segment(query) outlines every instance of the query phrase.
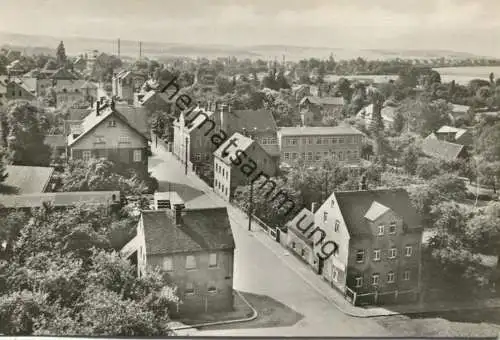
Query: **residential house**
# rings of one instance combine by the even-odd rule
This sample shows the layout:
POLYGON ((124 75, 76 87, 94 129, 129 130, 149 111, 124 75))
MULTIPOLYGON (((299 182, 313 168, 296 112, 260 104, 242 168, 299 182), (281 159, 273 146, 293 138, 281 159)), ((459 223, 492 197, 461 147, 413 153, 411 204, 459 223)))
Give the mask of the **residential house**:
POLYGON ((26 70, 24 66, 22 64, 20 60, 14 60, 5 68, 7 68, 7 72, 9 76, 20 76, 26 72, 26 70))
POLYGON ((317 112, 323 115, 338 115, 339 110, 341 110, 344 106, 345 102, 343 97, 325 97, 305 96, 299 103, 299 110, 306 109, 312 112, 317 112))
POLYGON ((472 146, 474 141, 472 133, 469 129, 458 128, 450 126, 443 126, 433 134, 436 138, 443 141, 447 141, 452 143, 459 144, 470 147, 472 146))
POLYGON ((360 158, 362 143, 364 137, 363 133, 352 127, 347 125, 341 125, 333 127, 281 127, 278 131, 278 141, 281 154, 281 161, 289 165, 291 165, 301 159, 307 164, 314 165, 319 165, 324 159, 332 159, 341 163, 354 165, 360 163, 360 158))
POLYGON ((125 101, 131 104, 134 102, 134 93, 139 92, 146 78, 144 75, 128 70, 123 70, 113 75, 112 81, 112 96, 116 97, 117 99, 125 101))
POLYGON ((7 165, 6 168, 7 177, 1 185, 0 183, 0 194, 13 195, 36 194, 44 192, 50 189, 49 185, 54 169, 53 167, 41 167, 27 166, 7 165))
POLYGON ((104 205, 116 210, 120 208, 121 204, 119 191, 97 191, 93 192, 60 192, 36 193, 17 195, 0 195, 0 211, 16 209, 28 210, 42 207, 46 203, 50 204, 53 208, 60 209, 70 208, 81 205, 104 205))
POLYGON ((462 159, 466 159, 468 156, 467 148, 463 145, 442 140, 439 140, 433 133, 426 138, 422 141, 421 148, 422 151, 426 156, 446 161, 454 161, 462 159))
POLYGON ((70 159, 79 159, 87 161, 93 158, 105 158, 110 160, 135 169, 140 173, 146 174, 148 169, 148 160, 147 155, 148 143, 148 139, 143 130, 138 126, 138 122, 145 121, 146 117, 134 114, 134 110, 128 110, 128 107, 122 107, 115 105, 114 100, 107 103, 102 103, 98 101, 94 110, 80 122, 70 127, 70 133, 67 137, 68 155, 70 159))
MULTIPOLYGON (((388 105, 382 107, 381 114, 385 130, 391 130, 394 125, 394 120, 396 113, 396 107, 392 106, 386 106, 388 105)), ((373 104, 369 104, 369 105, 363 108, 357 113, 356 117, 360 119, 364 119, 365 125, 370 126, 373 120, 373 104)))
POLYGON ((310 90, 310 86, 305 84, 299 84, 301 85, 296 85, 292 86, 292 93, 294 96, 296 101, 299 102, 305 97, 307 96, 311 96, 310 90))
POLYGON ((251 180, 260 177, 261 172, 264 176, 273 177, 278 173, 278 167, 274 160, 264 149, 261 145, 254 140, 239 133, 235 133, 225 141, 214 153, 214 192, 221 196, 228 201, 232 199, 235 191, 238 186, 249 184, 251 180), (249 172, 248 168, 252 168, 249 172))
POLYGON ((73 62, 73 68, 78 71, 80 72, 84 72, 86 70, 87 66, 87 62, 84 56, 80 56, 76 58, 75 58, 73 62))
POLYGON ((287 241, 287 246, 290 251, 309 265, 314 266, 314 239, 308 238, 308 234, 303 233, 300 229, 306 229, 310 225, 314 225, 314 213, 304 207, 293 219, 286 224, 288 240, 287 241))
POLYGON ((341 292, 351 302, 356 305, 367 304, 402 303, 416 300, 419 296, 421 279, 421 246, 423 231, 420 217, 411 203, 408 193, 403 189, 392 189, 388 190, 366 190, 343 192, 334 192, 322 205, 315 214, 315 231, 310 230, 321 237, 322 242, 315 242, 314 254, 322 254, 333 249, 333 255, 327 258, 315 256, 315 269, 330 285, 341 292))
POLYGON ((455 121, 458 119, 467 117, 468 113, 471 111, 471 107, 466 105, 452 104, 452 110, 451 115, 454 121, 455 121))
POLYGON ((230 222, 226 207, 214 208, 187 208, 181 202, 168 208, 142 212, 137 228, 137 236, 122 249, 121 253, 137 265, 137 273, 140 278, 147 268, 160 268, 167 276, 169 281, 177 287, 182 304, 174 306, 170 309, 172 314, 183 315, 228 311, 233 310, 233 296, 234 254, 235 245, 230 222))
POLYGON ((14 78, 7 76, 0 76, 0 103, 5 106, 9 101, 14 100, 24 100, 32 102, 36 100, 36 96, 33 92, 33 90, 26 86, 26 85, 22 80, 18 78, 14 78))
POLYGON ((146 108, 149 112, 153 113, 159 111, 170 112, 172 106, 175 102, 169 99, 169 94, 165 93, 154 90, 151 90, 145 93, 136 93, 134 97, 134 106, 142 107, 146 108))

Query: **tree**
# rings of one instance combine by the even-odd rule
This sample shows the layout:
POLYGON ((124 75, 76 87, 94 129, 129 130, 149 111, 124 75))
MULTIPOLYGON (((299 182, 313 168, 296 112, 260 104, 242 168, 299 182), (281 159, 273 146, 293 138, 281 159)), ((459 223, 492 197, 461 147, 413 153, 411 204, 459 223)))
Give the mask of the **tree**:
POLYGON ((219 75, 218 75, 215 80, 216 88, 219 95, 225 95, 225 94, 233 92, 234 88, 234 87, 230 80, 223 76, 219 75))
POLYGON ((412 175, 415 175, 417 171, 419 155, 419 150, 413 145, 408 148, 404 151, 402 159, 403 167, 405 171, 412 175))
POLYGON ((488 124, 480 129, 478 138, 475 139, 475 145, 476 153, 480 154, 484 159, 485 161, 492 162, 500 160, 500 121, 492 125, 488 124))
POLYGON ((395 132, 399 134, 400 133, 402 132, 406 124, 406 120, 402 113, 398 111, 396 111, 394 118, 393 124, 393 128, 395 132))
POLYGON ((56 52, 56 57, 58 66, 61 67, 66 65, 67 59, 66 53, 63 41, 61 41, 58 46, 56 52))
POLYGON ((35 166, 48 166, 50 162, 51 150, 49 146, 43 143, 45 138, 40 121, 41 116, 36 107, 26 102, 14 102, 9 107, 6 119, 7 135, 7 149, 9 161, 16 165, 35 166))

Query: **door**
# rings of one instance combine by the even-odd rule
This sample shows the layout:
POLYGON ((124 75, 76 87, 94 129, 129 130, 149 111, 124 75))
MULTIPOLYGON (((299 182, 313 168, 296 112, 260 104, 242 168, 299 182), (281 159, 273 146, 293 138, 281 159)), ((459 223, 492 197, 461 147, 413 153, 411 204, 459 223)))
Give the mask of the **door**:
POLYGON ((280 228, 276 228, 276 240, 279 244, 280 240, 280 235, 281 231, 280 228))

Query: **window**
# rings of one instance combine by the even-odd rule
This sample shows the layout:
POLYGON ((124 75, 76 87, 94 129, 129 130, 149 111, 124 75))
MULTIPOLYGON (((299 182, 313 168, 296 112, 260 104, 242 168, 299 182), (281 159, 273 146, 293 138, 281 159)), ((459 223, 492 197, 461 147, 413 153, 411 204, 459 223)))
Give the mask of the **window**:
POLYGON ((284 154, 284 158, 285 160, 289 160, 290 156, 290 153, 286 152, 284 154))
POLYGON ((338 154, 338 160, 343 161, 344 159, 344 155, 342 151, 341 150, 338 154))
POLYGON ((335 205, 335 200, 332 199, 331 202, 331 207, 334 207, 335 205))
POLYGON ((96 140, 95 142, 96 144, 105 143, 105 138, 102 136, 96 136, 96 140))
POLYGON ((395 234, 396 232, 396 222, 391 222, 389 228, 389 233, 391 234, 395 234))
POLYGON ((290 144, 293 145, 297 145, 297 140, 298 139, 294 138, 290 140, 290 144))
POLYGON ((332 277, 333 281, 337 282, 338 278, 338 272, 336 268, 332 268, 332 277))
POLYGON ((371 284, 375 286, 378 285, 379 281, 379 274, 373 274, 371 278, 371 284))
POLYGON ((172 257, 165 257, 163 261, 163 270, 168 271, 172 271, 173 269, 173 264, 172 257))
POLYGON ((108 127, 116 127, 116 121, 114 120, 110 120, 108 123, 108 127))
POLYGON ((296 244, 297 243, 293 242, 291 244, 292 249, 295 249, 296 248, 296 244))
POLYGON ((397 253, 397 249, 395 248, 391 248, 389 251, 389 258, 392 259, 396 257, 397 253))
POLYGON ((307 155, 307 160, 312 161, 313 159, 313 153, 312 152, 308 152, 307 155))
POLYGON ((325 151, 323 154, 323 156, 325 159, 328 158, 328 151, 325 151))
POLYGON ((406 246, 405 249, 405 256, 408 257, 412 256, 412 246, 406 246))
POLYGON ((296 152, 292 153, 292 159, 294 160, 298 158, 298 153, 294 153, 296 152))
POLYGON ((194 287, 193 283, 189 282, 186 285, 185 290, 185 294, 188 295, 193 295, 195 291, 194 292, 194 287))
POLYGON ((190 269, 196 269, 196 261, 195 256, 191 255, 187 255, 186 258, 186 263, 185 268, 189 270, 190 269))
POLYGON ((320 152, 316 152, 315 159, 316 161, 320 161, 321 159, 321 153, 320 152))
POLYGON ((201 161, 202 158, 200 153, 195 153, 195 160, 197 161, 201 161))
POLYGON ((301 256, 304 257, 305 257, 306 253, 305 249, 301 249, 301 256))
POLYGON ((119 143, 127 144, 130 143, 130 139, 129 136, 121 136, 119 139, 119 143))
POLYGON ((308 138, 308 144, 311 144, 312 146, 313 142, 313 138, 308 138))
POLYGON ((380 261, 381 255, 380 257, 381 253, 380 249, 375 249, 373 252, 373 261, 380 261))
POLYGON ((316 140, 316 144, 320 145, 322 141, 321 138, 317 138, 316 140))
POLYGON ((408 271, 404 271, 403 276, 403 280, 408 281, 410 280, 410 271, 406 270, 408 271))
POLYGON ((355 287, 358 288, 362 287, 363 283, 363 278, 361 276, 357 276, 356 278, 355 276, 355 287))
POLYGON ((378 235, 384 235, 384 225, 379 225, 378 228, 378 235))
POLYGON ((346 159, 350 160, 351 158, 351 154, 350 150, 347 150, 346 153, 346 159))
POLYGON ((328 217, 328 212, 324 212, 323 221, 324 222, 326 222, 328 217))
POLYGON ((364 250, 358 250, 356 254, 356 262, 358 263, 362 263, 364 260, 364 250))
POLYGON ((339 231, 340 224, 339 220, 336 220, 335 223, 334 227, 334 231, 337 232, 339 231))
POLYGON ((212 267, 217 267, 217 262, 218 264, 217 257, 217 253, 210 253, 209 256, 209 267, 214 268, 212 267))
POLYGON ((322 142, 324 145, 328 145, 329 143, 329 138, 324 138, 323 137, 322 142))
POLYGON ((336 144, 338 142, 337 139, 338 138, 332 138, 332 144, 336 144))
POLYGON ((207 291, 210 293, 215 293, 217 292, 217 288, 215 284, 216 283, 212 281, 210 282, 209 283, 207 287, 207 291))
POLYGON ((85 161, 89 161, 91 157, 91 151, 85 150, 87 151, 83 151, 82 154, 82 159, 85 161))
POLYGON ((344 144, 344 139, 345 138, 341 137, 337 139, 339 140, 337 142, 340 144, 344 144))
POLYGON ((389 272, 387 276, 387 282, 390 283, 394 283, 395 281, 395 274, 393 272, 389 272))
POLYGON ((136 162, 140 162, 142 158, 142 151, 140 150, 134 150, 133 155, 133 161, 136 162))

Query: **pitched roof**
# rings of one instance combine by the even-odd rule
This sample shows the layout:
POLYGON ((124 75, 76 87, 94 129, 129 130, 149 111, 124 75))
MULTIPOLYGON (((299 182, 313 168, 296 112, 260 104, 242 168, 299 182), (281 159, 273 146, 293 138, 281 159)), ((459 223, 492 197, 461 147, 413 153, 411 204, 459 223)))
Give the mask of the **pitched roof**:
POLYGON ((286 224, 288 230, 291 231, 307 244, 311 246, 313 243, 313 239, 306 237, 303 232, 297 229, 297 225, 304 227, 314 223, 314 215, 311 211, 304 207, 295 217, 286 224))
POLYGON ((63 83, 57 83, 53 86, 55 91, 58 92, 63 92, 64 90, 68 91, 67 90, 75 92, 76 90, 80 91, 85 84, 88 83, 84 80, 80 79, 70 79, 71 82, 68 84, 67 82, 63 83))
POLYGON ((147 111, 143 108, 121 103, 115 103, 115 110, 123 116, 131 126, 141 133, 142 135, 148 139, 150 138, 150 134, 148 126, 147 117, 147 111))
POLYGON ((384 214, 390 210, 390 208, 386 206, 375 201, 374 201, 364 216, 367 220, 374 221, 384 214))
MULTIPOLYGON (((199 127, 206 119, 204 115, 200 114, 200 115, 193 119, 191 123, 187 126, 189 131, 190 132, 199 127)), ((188 116, 198 114, 199 112, 203 112, 207 115, 206 116, 210 118, 214 115, 214 112, 205 110, 200 108, 196 108, 190 112, 187 112, 190 110, 186 110, 182 113, 185 118, 186 112, 188 116)))
POLYGON ((356 129, 348 125, 340 125, 333 127, 311 127, 307 126, 297 127, 280 127, 278 132, 283 136, 301 136, 308 135, 312 136, 319 135, 363 135, 363 133, 356 129))
POLYGON ((369 220, 365 217, 368 212, 371 219, 385 209, 380 209, 380 205, 390 209, 397 215, 400 216, 409 228, 419 228, 421 223, 421 219, 416 210, 412 205, 407 191, 403 189, 391 189, 387 190, 373 190, 361 191, 339 192, 334 193, 338 205, 350 235, 352 236, 356 235, 371 234, 369 227, 369 220), (372 208, 374 202, 378 203, 372 208))
POLYGON ((170 211, 165 210, 147 211, 143 211, 142 214, 147 255, 180 253, 181 252, 191 252, 230 249, 234 249, 235 245, 228 214, 226 206, 221 208, 199 209, 185 209, 183 213, 181 226, 176 226, 174 222, 170 211))
POLYGON ((60 148, 65 147, 66 143, 66 139, 64 135, 45 135, 44 143, 47 145, 48 145, 53 148, 60 148))
POLYGON ((307 96, 301 99, 300 103, 301 105, 308 101, 313 104, 320 105, 340 105, 338 106, 344 105, 344 98, 342 97, 321 97, 311 96, 307 96))
POLYGON ((71 80, 76 80, 77 78, 75 75, 75 74, 63 67, 61 67, 53 73, 50 77, 52 79, 71 80))
POLYGON ((456 160, 462 150, 463 150, 465 146, 460 144, 452 143, 433 138, 429 136, 422 141, 421 148, 423 153, 430 157, 436 158, 448 161, 456 160))
POLYGON ((467 129, 463 129, 449 126, 444 125, 446 126, 442 126, 437 132, 438 133, 454 133, 455 135, 455 139, 458 139, 468 131, 467 129))
POLYGON ((452 104, 452 111, 456 113, 467 113, 470 108, 470 106, 456 104, 452 104))
POLYGON ((253 144, 254 146, 255 141, 248 137, 244 136, 239 133, 235 133, 230 137, 222 144, 220 146, 216 151, 213 152, 214 156, 224 161, 225 163, 230 164, 229 156, 235 157, 236 151, 240 150, 245 151, 249 149, 253 144), (235 142, 236 147, 233 146, 228 148, 225 155, 223 155, 223 151, 228 147, 235 138, 234 144, 235 142))
POLYGON ((42 167, 20 166, 8 165, 6 168, 7 177, 0 187, 0 193, 7 194, 22 194, 39 193, 44 192, 51 178, 54 168, 50 167, 42 167))
POLYGON ((75 206, 79 204, 96 205, 107 204, 119 201, 120 194, 119 191, 97 191, 93 192, 63 192, 43 193, 39 193, 19 195, 0 195, 0 206, 7 208, 33 208, 42 206, 44 202, 49 202, 55 207, 75 206))
POLYGON ((229 125, 237 130, 241 130, 245 129, 249 130, 266 131, 276 131, 277 127, 276 123, 270 111, 263 109, 259 110, 232 110, 227 116, 229 125))

